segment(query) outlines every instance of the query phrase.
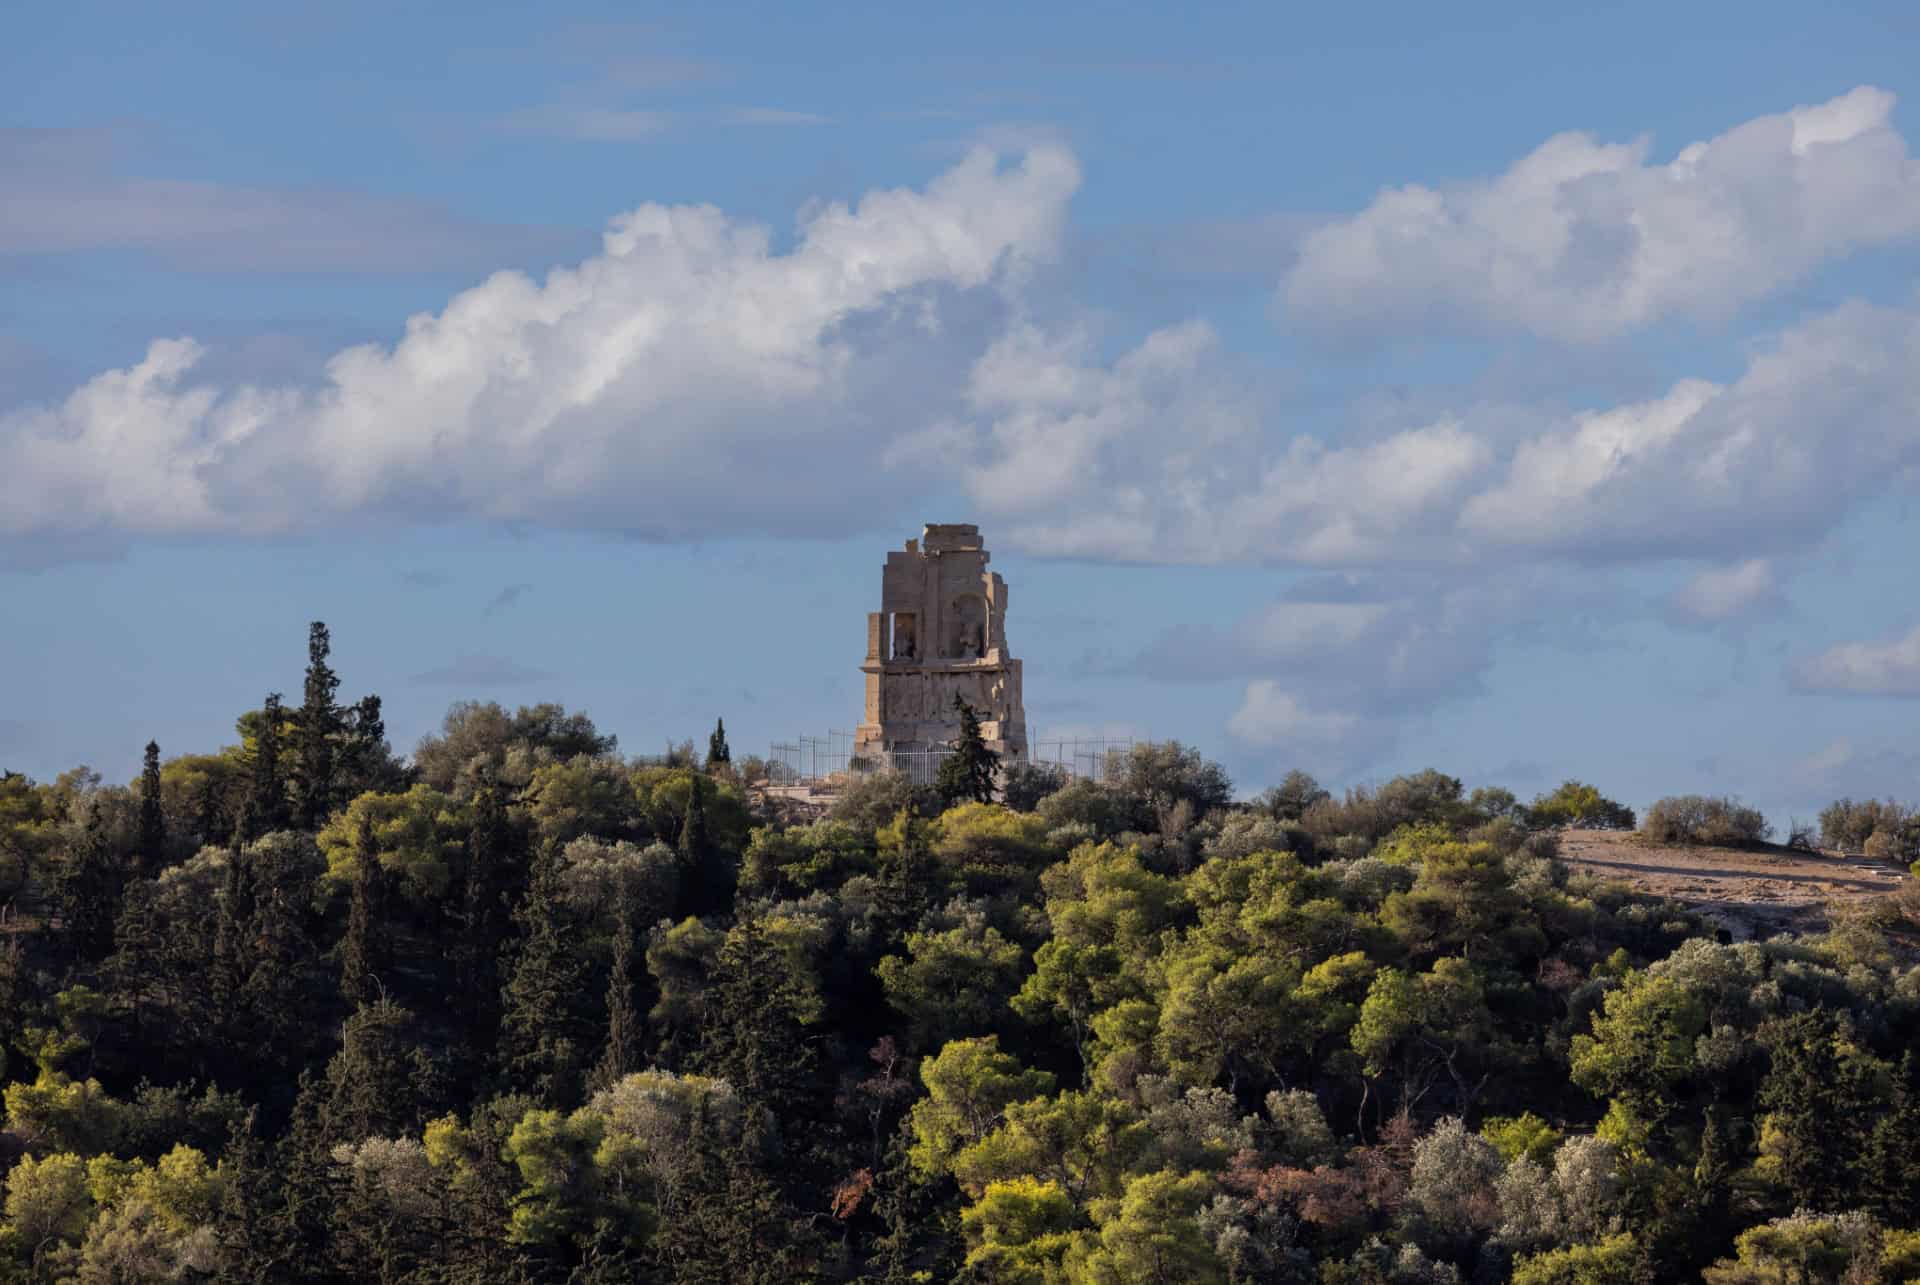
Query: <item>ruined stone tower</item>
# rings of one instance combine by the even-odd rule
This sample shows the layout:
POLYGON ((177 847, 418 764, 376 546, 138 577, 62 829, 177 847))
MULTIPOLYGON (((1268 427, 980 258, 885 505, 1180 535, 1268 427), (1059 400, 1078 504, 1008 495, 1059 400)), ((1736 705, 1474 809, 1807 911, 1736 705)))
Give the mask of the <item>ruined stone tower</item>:
POLYGON ((960 735, 954 697, 962 697, 979 715, 985 740, 1010 763, 1027 757, 1027 742, 1021 684, 1021 662, 1009 656, 1005 633, 1006 583, 986 568, 990 558, 973 524, 928 524, 919 540, 908 539, 903 550, 889 553, 882 573, 881 610, 868 616, 864 715, 855 735, 854 754, 885 766, 887 751, 923 751, 949 745, 960 735))

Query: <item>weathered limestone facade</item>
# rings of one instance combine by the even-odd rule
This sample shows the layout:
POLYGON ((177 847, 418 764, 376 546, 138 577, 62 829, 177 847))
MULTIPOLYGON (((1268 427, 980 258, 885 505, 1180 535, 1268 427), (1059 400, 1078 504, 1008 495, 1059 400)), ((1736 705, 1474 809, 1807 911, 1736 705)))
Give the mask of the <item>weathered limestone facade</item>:
POLYGON ((1006 583, 986 568, 990 558, 973 524, 928 524, 919 540, 907 540, 904 551, 889 552, 883 571, 881 610, 868 616, 864 715, 856 732, 855 755, 877 759, 883 751, 920 751, 949 745, 960 735, 954 697, 962 697, 979 715, 985 740, 1010 762, 1026 757, 1027 741, 1021 685, 1021 662, 1009 655, 1005 635, 1006 583))

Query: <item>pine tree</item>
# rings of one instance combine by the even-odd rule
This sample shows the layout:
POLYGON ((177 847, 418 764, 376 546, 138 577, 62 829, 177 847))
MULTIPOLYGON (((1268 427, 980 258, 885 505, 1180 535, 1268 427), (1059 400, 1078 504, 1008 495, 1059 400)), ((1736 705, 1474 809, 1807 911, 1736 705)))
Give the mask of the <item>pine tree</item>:
POLYGON ((726 737, 723 719, 717 719, 715 730, 710 735, 706 765, 706 769, 710 774, 717 765, 731 764, 730 750, 726 737))
POLYGON ((573 948, 561 896, 558 846, 550 843, 543 846, 533 862, 527 892, 514 914, 522 936, 511 975, 502 993, 501 1063, 515 1085, 549 1102, 570 1106, 576 1098, 585 1045, 577 1008, 585 977, 584 961, 573 948))
POLYGON ((286 828, 288 820, 286 795, 280 759, 280 734, 283 712, 280 693, 270 693, 266 699, 258 722, 251 785, 238 828, 238 840, 242 843, 251 842, 265 834, 286 828))
POLYGON ((635 1004, 634 983, 635 935, 633 919, 633 890, 623 882, 617 900, 607 1001, 608 1019, 606 1045, 594 1078, 598 1085, 610 1085, 639 1068, 638 1048, 640 1032, 640 1018, 635 1004))
POLYGON ((335 745, 343 730, 343 719, 335 701, 339 680, 329 665, 330 635, 324 622, 315 621, 310 624, 309 653, 302 704, 295 725, 296 821, 302 829, 319 830, 331 812, 335 794, 335 745))
POLYGON ((961 724, 960 734, 952 750, 941 763, 934 786, 948 807, 967 801, 993 803, 1001 756, 986 745, 977 713, 957 693, 953 703, 961 724))
POLYGON ((390 954, 385 921, 385 877, 371 816, 362 811, 356 833, 357 858, 355 876, 352 887, 347 930, 341 946, 341 992, 354 1005, 370 1004, 381 991, 379 977, 388 964, 390 954))
POLYGON ((146 747, 143 766, 139 821, 139 853, 142 870, 149 875, 155 874, 165 865, 166 829, 161 794, 160 752, 157 742, 149 741, 146 747))

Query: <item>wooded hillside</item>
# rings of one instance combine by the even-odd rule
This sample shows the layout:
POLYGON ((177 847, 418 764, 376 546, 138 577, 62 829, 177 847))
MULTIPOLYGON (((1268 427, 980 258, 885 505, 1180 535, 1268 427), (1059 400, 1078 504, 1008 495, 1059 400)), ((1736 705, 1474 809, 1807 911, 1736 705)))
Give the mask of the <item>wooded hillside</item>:
MULTIPOLYGON (((782 826, 754 801, 760 765, 732 760, 723 730, 657 759, 627 759, 584 713, 463 703, 405 760, 390 751, 377 697, 343 700, 316 624, 301 696, 241 713, 234 746, 162 754, 125 787, 79 768, 49 783, 0 777, 0 897, 12 898, 0 975, 5 1081, 3 1273, 28 1280, 1289 1282, 1920 1280, 1920 968, 1902 954, 1900 900, 1850 906, 1821 934, 1728 945, 1687 909, 1573 872, 1556 859, 1561 826, 1633 827, 1632 812, 1577 781, 1530 803, 1429 770, 1333 798, 1302 771, 1243 803, 1221 768, 1181 745, 1138 748, 1100 784, 1022 767, 998 776, 973 752, 932 788, 879 774, 847 790, 822 821, 782 826)), ((1919 836, 1906 809, 1869 827, 1895 847, 1919 836)))

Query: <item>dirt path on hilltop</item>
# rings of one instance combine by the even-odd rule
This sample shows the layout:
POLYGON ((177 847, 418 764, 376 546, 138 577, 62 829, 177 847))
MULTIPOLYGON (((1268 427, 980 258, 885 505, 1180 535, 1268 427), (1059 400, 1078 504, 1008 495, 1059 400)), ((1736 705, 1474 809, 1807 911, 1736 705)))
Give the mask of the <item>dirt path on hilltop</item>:
POLYGON ((1720 919, 1736 939, 1786 930, 1810 931, 1824 924, 1827 903, 1889 897, 1913 877, 1899 866, 1855 856, 1796 850, 1774 845, 1750 849, 1669 846, 1653 843, 1632 832, 1568 831, 1560 835, 1560 857, 1568 866, 1603 879, 1623 881, 1641 892, 1668 897, 1720 919))

